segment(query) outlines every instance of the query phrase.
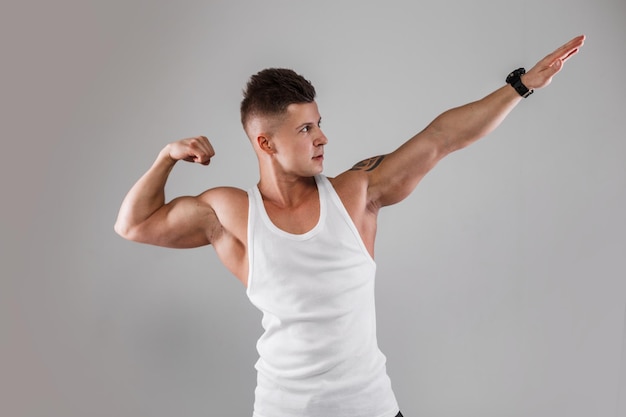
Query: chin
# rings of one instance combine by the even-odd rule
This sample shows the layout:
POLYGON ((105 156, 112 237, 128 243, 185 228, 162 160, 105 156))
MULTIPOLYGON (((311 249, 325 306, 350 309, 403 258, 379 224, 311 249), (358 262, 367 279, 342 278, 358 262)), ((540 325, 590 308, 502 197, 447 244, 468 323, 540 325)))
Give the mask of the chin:
POLYGON ((323 164, 321 162, 314 165, 309 165, 308 167, 304 167, 303 166, 301 170, 299 170, 299 175, 303 177, 312 177, 316 175, 320 174, 323 172, 324 168, 323 164))

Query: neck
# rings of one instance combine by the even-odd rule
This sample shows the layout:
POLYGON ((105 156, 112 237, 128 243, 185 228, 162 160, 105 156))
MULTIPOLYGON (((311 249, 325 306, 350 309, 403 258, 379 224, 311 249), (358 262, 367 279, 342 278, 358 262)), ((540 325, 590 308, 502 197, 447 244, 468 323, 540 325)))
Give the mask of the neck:
POLYGON ((262 175, 258 185, 259 190, 264 200, 270 202, 274 205, 287 208, 298 206, 308 199, 317 189, 316 183, 314 177, 283 177, 262 175))

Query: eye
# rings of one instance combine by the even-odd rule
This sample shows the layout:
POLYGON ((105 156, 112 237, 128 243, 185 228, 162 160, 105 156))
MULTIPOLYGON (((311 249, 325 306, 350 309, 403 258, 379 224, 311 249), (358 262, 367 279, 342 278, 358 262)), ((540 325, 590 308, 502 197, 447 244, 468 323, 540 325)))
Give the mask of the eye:
POLYGON ((311 126, 309 125, 304 126, 301 130, 301 132, 306 133, 310 131, 311 130, 311 126))

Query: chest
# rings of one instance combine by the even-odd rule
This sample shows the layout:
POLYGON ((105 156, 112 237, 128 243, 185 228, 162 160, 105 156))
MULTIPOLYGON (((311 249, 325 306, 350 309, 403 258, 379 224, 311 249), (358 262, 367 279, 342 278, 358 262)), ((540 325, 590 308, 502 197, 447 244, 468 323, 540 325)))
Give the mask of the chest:
POLYGON ((282 308, 294 308, 299 311, 312 311, 323 299, 334 305, 349 305, 348 299, 358 287, 366 291, 367 286, 372 283, 375 265, 345 209, 336 201, 325 196, 314 210, 277 210, 272 217, 267 209, 254 213, 250 227, 250 266, 251 288, 249 294, 259 308, 267 307, 273 311, 282 308))
POLYGON ((271 222, 278 228, 288 233, 298 235, 304 234, 313 229, 319 222, 321 211, 320 202, 316 192, 312 198, 308 198, 297 206, 293 207, 280 207, 270 202, 264 202, 264 208, 271 222))

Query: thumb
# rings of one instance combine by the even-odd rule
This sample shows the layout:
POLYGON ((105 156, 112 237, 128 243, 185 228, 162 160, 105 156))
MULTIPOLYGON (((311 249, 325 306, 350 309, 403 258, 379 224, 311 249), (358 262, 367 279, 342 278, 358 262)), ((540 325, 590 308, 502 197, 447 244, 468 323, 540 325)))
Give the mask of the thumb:
POLYGON ((542 80, 538 82, 537 88, 541 88, 546 86, 550 84, 554 75, 558 73, 562 69, 563 63, 561 59, 559 58, 541 72, 541 76, 542 80))
POLYGON ((550 67, 553 76, 554 75, 557 73, 562 69, 563 65, 563 62, 559 57, 550 67))

